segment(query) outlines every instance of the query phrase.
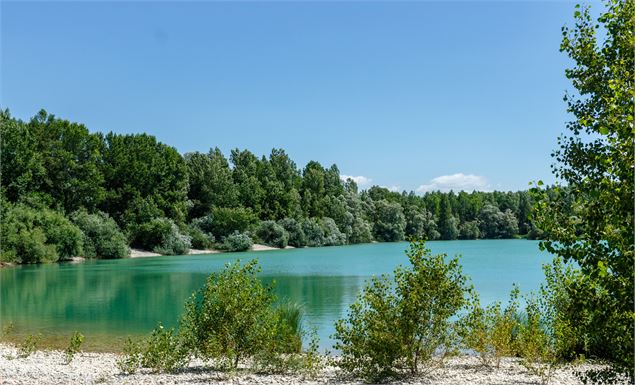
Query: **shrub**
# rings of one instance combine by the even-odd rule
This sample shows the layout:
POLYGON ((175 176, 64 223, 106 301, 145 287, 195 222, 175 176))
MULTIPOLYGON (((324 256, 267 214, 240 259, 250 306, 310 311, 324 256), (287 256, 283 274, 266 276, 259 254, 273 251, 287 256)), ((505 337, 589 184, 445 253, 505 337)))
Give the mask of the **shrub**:
POLYGON ((191 238, 181 233, 176 225, 172 220, 165 218, 155 218, 148 222, 141 224, 136 230, 133 243, 136 246, 162 254, 173 255, 186 254, 191 245, 191 238))
POLYGON ((26 358, 36 351, 38 343, 39 343, 43 335, 40 334, 36 335, 28 335, 18 348, 18 358, 26 358))
POLYGON ((234 252, 239 251, 244 251, 248 250, 252 247, 253 243, 252 239, 248 234, 236 232, 224 238, 223 243, 219 245, 222 250, 230 251, 234 252))
POLYGON ((372 228, 369 222, 359 216, 355 217, 351 226, 351 233, 349 237, 349 243, 353 244, 362 243, 368 243, 372 241, 372 228))
POLYGON ((389 242, 400 241, 404 239, 405 235, 406 222, 401 205, 396 202, 391 202, 384 200, 375 201, 375 211, 374 226, 373 230, 375 238, 380 241, 389 242))
POLYGON ((141 343, 141 358, 140 362, 141 366, 152 369, 156 372, 173 372, 187 365, 189 361, 189 351, 187 347, 179 337, 174 328, 167 329, 160 324, 152 331, 150 336, 141 343))
POLYGON ((271 372, 299 372, 312 375, 324 364, 317 351, 317 336, 313 333, 308 351, 301 352, 302 329, 301 324, 302 314, 299 305, 285 302, 274 308, 276 299, 271 286, 264 286, 256 276, 259 268, 255 260, 241 266, 240 262, 226 265, 225 271, 210 274, 203 288, 193 294, 186 304, 178 329, 164 329, 160 324, 148 338, 140 341, 128 340, 124 347, 124 354, 117 361, 118 368, 124 373, 135 373, 139 367, 148 367, 157 371, 170 372, 186 366, 192 356, 222 364, 235 370, 243 358, 254 370, 271 372))
POLYGON ((78 332, 74 332, 70 339, 69 346, 65 350, 65 363, 68 364, 72 361, 76 353, 80 352, 81 346, 84 340, 84 336, 78 332))
POLYGON ((295 247, 302 247, 306 245, 307 241, 306 236, 304 232, 300 223, 296 220, 292 218, 286 218, 279 221, 278 222, 287 232, 289 235, 288 244, 295 247))
POLYGON ((478 221, 467 221, 459 225, 459 239, 476 239, 480 238, 480 233, 478 221))
POLYGON ((256 259, 242 266, 238 262, 234 264, 227 264, 224 271, 210 275, 198 296, 193 296, 186 308, 183 318, 183 325, 189 344, 200 357, 224 360, 232 368, 237 368, 240 359, 255 356, 260 350, 269 345, 270 332, 275 326, 275 320, 271 309, 275 299, 271 287, 264 287, 256 275, 259 270, 256 259))
POLYGON ((2 261, 26 263, 52 262, 82 255, 82 240, 83 236, 81 230, 73 224, 61 214, 55 211, 42 207, 35 209, 23 204, 11 205, 4 212, 0 229, 0 244, 2 244, 2 261))
POLYGON ((336 322, 335 347, 342 353, 338 365, 344 370, 367 381, 381 381, 404 374, 404 370, 412 374, 418 373, 422 366, 429 367, 433 364, 433 356, 439 352, 447 352, 454 347, 450 320, 466 303, 465 294, 469 289, 457 258, 445 262, 445 254, 432 256, 423 241, 411 243, 406 253, 411 263, 411 268, 397 267, 392 282, 385 276, 373 278, 350 308, 347 318, 336 322))
POLYGON ((141 365, 142 359, 141 342, 128 338, 124 344, 123 349, 123 354, 117 359, 116 364, 117 368, 124 374, 134 374, 138 369, 141 365))
POLYGON ((333 246, 342 245, 346 244, 346 235, 341 232, 332 218, 325 217, 321 219, 320 224, 323 230, 324 234, 324 239, 323 246, 333 246))
POLYGON ((258 219, 254 213, 250 209, 239 207, 237 208, 213 208, 211 215, 211 220, 208 225, 204 230, 211 233, 217 238, 221 238, 226 237, 236 232, 243 233, 252 228, 257 223, 258 219))
POLYGON ((530 297, 525 301, 527 302, 525 310, 526 317, 520 324, 519 328, 516 348, 518 353, 522 359, 522 364, 532 373, 536 375, 540 378, 541 384, 547 385, 553 375, 555 368, 562 362, 558 356, 556 346, 557 342, 547 328, 548 321, 542 316, 540 306, 538 300, 534 297, 530 297))
POLYGON ((256 233, 259 238, 267 245, 280 248, 285 248, 288 243, 289 235, 285 229, 274 221, 269 220, 265 221, 262 221, 259 226, 256 233))
POLYGON ((91 258, 97 257, 106 258, 121 258, 129 255, 129 250, 126 237, 120 230, 115 221, 106 214, 102 212, 91 214, 84 210, 80 210, 75 212, 71 215, 71 219, 74 224, 79 227, 83 234, 83 244, 84 256, 91 258))
POLYGON ((483 365, 499 367, 501 358, 514 355, 515 351, 515 342, 514 335, 518 328, 518 299, 519 291, 515 286, 510 295, 509 305, 503 310, 499 301, 484 308, 480 306, 478 296, 474 295, 471 310, 459 320, 459 332, 463 347, 478 353, 483 365))
POLYGON ((316 247, 323 246, 325 242, 324 232, 322 228, 318 222, 316 218, 307 218, 302 221, 302 229, 306 236, 306 245, 312 247, 316 247))
POLYGON ((213 235, 204 231, 193 223, 187 227, 188 234, 191 238, 191 244, 192 248, 199 249, 208 249, 213 247, 215 239, 213 235))

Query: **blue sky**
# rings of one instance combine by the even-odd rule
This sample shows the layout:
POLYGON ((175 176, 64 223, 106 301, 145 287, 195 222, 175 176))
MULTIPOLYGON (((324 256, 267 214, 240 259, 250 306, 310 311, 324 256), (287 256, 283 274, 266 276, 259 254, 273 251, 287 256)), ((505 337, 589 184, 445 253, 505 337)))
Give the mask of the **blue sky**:
POLYGON ((559 50, 562 24, 571 23, 574 6, 573 2, 195 2, 183 3, 169 2, 1 2, 1 105, 25 120, 42 108, 60 117, 84 123, 93 131, 148 132, 183 152, 220 147, 227 155, 231 148, 246 148, 261 156, 275 147, 285 149, 301 168, 310 160, 337 164, 342 174, 359 177, 360 182, 410 190, 454 189, 509 190, 525 189, 531 180, 552 181, 550 154, 568 118, 562 97, 569 84, 563 75, 569 60, 559 50))

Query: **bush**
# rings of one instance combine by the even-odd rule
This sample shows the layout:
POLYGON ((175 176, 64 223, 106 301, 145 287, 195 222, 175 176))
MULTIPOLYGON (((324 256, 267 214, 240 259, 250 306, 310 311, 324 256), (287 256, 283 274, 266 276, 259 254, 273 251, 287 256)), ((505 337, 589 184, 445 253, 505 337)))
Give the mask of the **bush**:
POLYGON ((351 233, 349 237, 349 244, 368 243, 372 241, 372 226, 362 217, 359 216, 354 218, 351 227, 351 233))
POLYGON ((41 334, 36 335, 28 335, 18 348, 18 358, 26 358, 28 357, 37 350, 37 346, 42 338, 41 334))
POLYGON ((267 245, 279 248, 284 248, 288 245, 289 235, 287 232, 282 226, 271 220, 262 221, 259 226, 256 233, 259 238, 267 245))
POLYGON ((505 309, 501 309, 501 303, 497 302, 484 308, 480 306, 478 296, 474 296, 470 312, 463 316, 459 322, 459 332, 463 347, 478 353, 483 365, 499 367, 501 358, 515 355, 515 335, 518 329, 518 300, 519 290, 515 286, 510 295, 510 300, 508 305, 505 309))
POLYGON ((307 218, 302 221, 302 229, 306 237, 306 245, 312 247, 316 247, 323 246, 325 242, 324 232, 317 219, 313 218, 307 218))
POLYGON ((129 255, 129 250, 126 237, 120 230, 115 221, 106 214, 102 212, 91 214, 84 210, 80 210, 75 212, 71 215, 71 219, 74 224, 79 227, 83 234, 83 244, 84 256, 91 258, 97 257, 106 258, 121 258, 129 255))
POLYGON ((252 246, 253 242, 251 238, 248 234, 235 232, 235 233, 228 236, 224 239, 223 243, 218 246, 223 250, 234 252, 243 251, 249 250, 252 246))
POLYGON ((288 244, 295 247, 304 247, 307 242, 306 236, 304 232, 300 223, 296 220, 292 218, 286 218, 279 221, 278 222, 287 232, 289 236, 288 244))
POLYGON ((377 240, 384 242, 390 242, 401 241, 404 239, 405 235, 406 222, 401 205, 396 202, 391 202, 384 200, 375 201, 374 235, 377 240))
POLYGON ((240 207, 236 208, 213 208, 211 215, 211 221, 206 222, 208 227, 202 229, 212 234, 217 238, 221 238, 226 237, 236 232, 243 233, 252 228, 257 223, 258 219, 250 209, 240 207))
POLYGON ((242 266, 238 262, 234 264, 227 264, 224 271, 211 274, 198 295, 192 297, 186 307, 182 322, 182 326, 190 346, 200 357, 225 361, 234 370, 242 358, 252 358, 273 345, 273 331, 279 324, 272 308, 275 298, 271 286, 265 288, 256 275, 259 271, 256 259, 242 266))
POLYGON ((138 247, 150 250, 157 253, 168 255, 179 255, 186 254, 191 245, 191 238, 181 233, 175 223, 169 219, 165 218, 156 218, 148 222, 142 224, 136 229, 133 244, 138 247))
POLYGON ((191 238, 191 244, 192 248, 199 249, 208 249, 214 246, 215 237, 210 233, 204 231, 193 221, 187 228, 188 234, 191 238))
POLYGON ((7 204, 8 208, 4 211, 0 228, 0 244, 2 244, 2 260, 8 262, 29 263, 52 262, 71 258, 82 254, 83 236, 81 230, 61 214, 55 211, 42 207, 35 209, 23 204, 11 205, 7 204))
POLYGON ((122 349, 123 353, 117 360, 116 363, 117 368, 124 374, 134 374, 138 369, 141 365, 142 359, 142 352, 141 343, 128 337, 122 349))
POLYGON ((152 369, 156 372, 173 372, 178 369, 183 368, 189 361, 189 352, 186 346, 177 334, 174 328, 168 330, 160 324, 152 331, 150 336, 141 343, 141 358, 140 362, 141 366, 152 369))
POLYGON ((462 273, 458 259, 454 258, 446 262, 444 254, 432 256, 430 250, 426 249, 423 241, 411 243, 406 253, 411 263, 411 268, 396 267, 393 283, 385 276, 373 278, 349 309, 348 318, 336 322, 335 347, 342 353, 338 365, 344 370, 367 381, 376 382, 400 376, 406 371, 412 374, 418 373, 422 366, 427 367, 432 366, 435 353, 451 351, 454 343, 450 319, 466 304, 465 293, 470 290, 466 285, 467 279, 462 273))
POLYGON ((335 246, 342 245, 346 244, 346 235, 341 232, 332 218, 325 217, 319 222, 322 228, 324 233, 324 239, 323 246, 335 246))
POLYGON ((171 372, 186 366, 192 356, 222 364, 235 370, 243 358, 254 370, 270 372, 299 372, 313 376, 323 364, 322 358, 317 352, 317 336, 313 333, 308 351, 301 352, 302 329, 301 325, 302 313, 299 305, 287 302, 275 307, 276 298, 272 286, 264 286, 256 275, 259 270, 257 260, 241 266, 240 262, 226 265, 225 271, 210 274, 204 287, 194 293, 186 303, 178 328, 168 330, 159 325, 146 340, 136 341, 129 339, 124 347, 124 355, 117 360, 117 366, 124 373, 135 373, 139 367, 149 367, 156 371, 171 372))
POLYGON ((546 385, 552 376, 556 367, 562 362, 558 356, 557 351, 557 342, 554 338, 554 336, 547 328, 549 321, 543 317, 538 300, 534 297, 530 297, 525 301, 527 302, 525 310, 526 318, 520 323, 517 340, 517 351, 522 360, 522 364, 532 373, 536 375, 540 378, 541 384, 546 385))
POLYGON ((76 353, 80 352, 81 346, 84 340, 84 336, 78 332, 74 332, 71 338, 68 346, 65 351, 65 363, 68 364, 72 361, 76 353))
POLYGON ((476 239, 480 238, 480 233, 478 221, 467 221, 459 225, 459 239, 476 239))

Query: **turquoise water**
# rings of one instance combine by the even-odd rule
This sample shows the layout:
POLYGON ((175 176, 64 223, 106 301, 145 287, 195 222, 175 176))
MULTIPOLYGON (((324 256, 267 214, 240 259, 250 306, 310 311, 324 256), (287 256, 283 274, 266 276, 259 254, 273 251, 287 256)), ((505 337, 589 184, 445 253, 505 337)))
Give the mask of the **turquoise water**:
MULTIPOLYGON (((322 347, 330 347, 334 321, 343 316, 366 280, 373 275, 392 272, 396 265, 408 263, 404 251, 408 245, 404 242, 253 252, 92 261, 76 264, 65 263, 0 269, 0 326, 12 322, 21 334, 40 332, 44 335, 64 337, 77 330, 86 335, 87 345, 97 348, 123 336, 147 333, 159 322, 173 326, 180 314, 184 300, 203 284, 207 275, 238 259, 245 261, 257 258, 262 266, 261 278, 266 282, 276 281, 277 297, 302 303, 305 310, 305 324, 317 327, 322 347)), ((483 303, 499 300, 506 301, 513 282, 519 284, 523 293, 538 289, 543 279, 542 264, 551 260, 549 255, 538 250, 538 241, 516 240, 478 240, 474 241, 430 241, 427 246, 437 253, 460 254, 464 272, 471 277, 483 303)))

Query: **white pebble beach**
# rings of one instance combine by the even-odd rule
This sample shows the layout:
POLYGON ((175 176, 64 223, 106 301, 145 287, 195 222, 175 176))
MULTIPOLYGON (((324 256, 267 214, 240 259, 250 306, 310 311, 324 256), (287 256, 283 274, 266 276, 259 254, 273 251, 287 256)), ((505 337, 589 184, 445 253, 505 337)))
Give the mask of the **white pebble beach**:
MULTIPOLYGON (((18 350, 13 346, 0 343, 0 384, 4 385, 87 384, 229 384, 237 385, 310 384, 362 384, 362 382, 348 378, 337 368, 329 366, 323 369, 317 377, 312 379, 296 375, 265 375, 243 372, 230 373, 215 371, 206 367, 200 362, 193 361, 188 368, 176 374, 157 374, 143 370, 133 375, 122 375, 116 365, 118 354, 85 352, 77 354, 70 364, 65 364, 64 353, 60 351, 37 351, 27 358, 15 358, 18 350)), ((399 384, 445 384, 467 385, 540 384, 540 378, 530 373, 519 363, 518 359, 508 358, 503 360, 500 368, 491 369, 481 366, 478 357, 462 356, 448 359, 444 367, 436 369, 426 375, 405 378, 392 383, 399 384)), ((548 385, 577 385, 582 383, 573 372, 591 368, 590 363, 579 366, 558 368, 550 380, 548 385)))

